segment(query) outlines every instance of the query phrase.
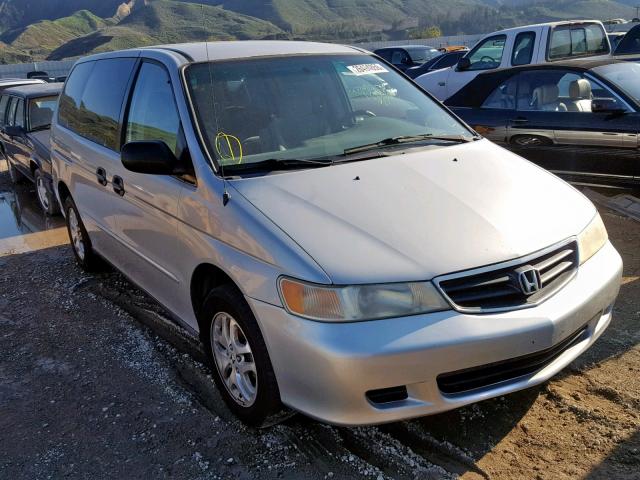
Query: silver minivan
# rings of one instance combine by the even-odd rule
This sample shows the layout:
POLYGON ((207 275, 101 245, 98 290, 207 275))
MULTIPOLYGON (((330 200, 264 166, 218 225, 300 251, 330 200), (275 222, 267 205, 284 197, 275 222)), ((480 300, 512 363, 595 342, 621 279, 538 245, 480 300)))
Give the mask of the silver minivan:
POLYGON ((551 174, 480 137, 438 102, 383 61, 358 48, 302 42, 249 41, 162 46, 95 55, 77 61, 66 83, 52 127, 52 154, 55 185, 78 263, 90 271, 104 258, 165 306, 180 324, 200 337, 209 355, 216 382, 227 404, 245 423, 258 424, 285 405, 320 420, 345 425, 382 423, 440 412, 545 382, 593 344, 608 326, 620 283, 622 263, 594 206, 575 189, 551 174))

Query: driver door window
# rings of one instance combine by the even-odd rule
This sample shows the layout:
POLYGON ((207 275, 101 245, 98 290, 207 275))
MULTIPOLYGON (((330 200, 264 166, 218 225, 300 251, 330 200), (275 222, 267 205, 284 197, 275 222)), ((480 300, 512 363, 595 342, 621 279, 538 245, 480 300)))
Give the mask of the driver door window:
POLYGON ((153 63, 146 62, 141 67, 133 94, 126 127, 126 142, 141 140, 160 140, 167 144, 177 156, 178 140, 180 129, 180 121, 171 86, 167 72, 160 66, 153 63))
POLYGON ((498 68, 500 66, 506 42, 506 35, 498 35, 487 39, 472 50, 468 56, 471 65, 466 70, 470 71, 477 70, 485 70, 498 68))

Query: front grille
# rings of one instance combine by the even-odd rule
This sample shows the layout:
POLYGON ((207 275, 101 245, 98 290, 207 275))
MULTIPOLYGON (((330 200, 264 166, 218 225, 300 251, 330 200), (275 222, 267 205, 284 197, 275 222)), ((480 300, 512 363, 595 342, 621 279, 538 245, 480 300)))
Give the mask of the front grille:
POLYGON ((548 365, 565 351, 584 340, 588 335, 588 327, 584 327, 577 332, 551 348, 527 355, 511 359, 453 372, 442 374, 437 377, 437 383, 440 391, 446 394, 456 394, 473 390, 534 373, 548 365))
POLYGON ((538 304, 560 289, 574 274, 578 265, 578 251, 576 242, 572 241, 533 255, 501 264, 437 278, 435 282, 457 310, 466 312, 481 313, 524 308, 538 304), (520 273, 526 270, 537 276, 538 289, 530 293, 524 292, 520 277, 520 273))

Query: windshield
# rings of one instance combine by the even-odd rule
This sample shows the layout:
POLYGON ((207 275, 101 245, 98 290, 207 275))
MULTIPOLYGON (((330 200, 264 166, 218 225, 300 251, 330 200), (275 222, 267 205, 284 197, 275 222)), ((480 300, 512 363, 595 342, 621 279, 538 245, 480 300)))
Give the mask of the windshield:
POLYGON ((601 76, 613 84, 617 86, 635 100, 640 103, 640 82, 637 81, 640 76, 640 65, 632 62, 621 63, 611 64, 593 68, 593 72, 601 76))
POLYGON ((431 47, 427 47, 423 48, 405 48, 414 63, 423 63, 442 54, 438 50, 431 47))
POLYGON ((436 102, 432 100, 408 80, 374 58, 366 55, 328 56, 291 56, 275 58, 193 64, 186 69, 185 75, 199 127, 210 153, 225 166, 253 163, 268 160, 319 160, 344 155, 345 151, 393 137, 431 134, 435 136, 452 135, 472 137, 472 133, 436 102))
POLYGON ((48 97, 44 97, 31 100, 29 109, 30 127, 31 130, 35 130, 50 127, 52 116, 57 104, 58 96, 50 96, 48 97))

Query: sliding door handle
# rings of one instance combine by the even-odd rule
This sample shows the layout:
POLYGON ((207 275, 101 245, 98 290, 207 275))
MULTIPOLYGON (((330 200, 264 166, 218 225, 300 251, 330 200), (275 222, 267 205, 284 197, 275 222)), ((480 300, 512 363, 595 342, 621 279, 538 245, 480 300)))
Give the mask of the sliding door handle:
POLYGON ((96 177, 99 184, 105 187, 108 183, 106 171, 104 168, 100 167, 96 169, 96 177))
POLYGON ((122 178, 118 176, 114 176, 112 180, 113 191, 119 195, 120 196, 124 196, 125 194, 124 182, 122 178))

